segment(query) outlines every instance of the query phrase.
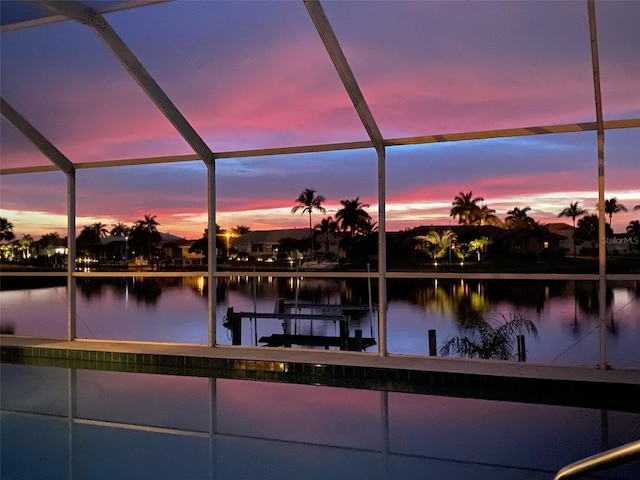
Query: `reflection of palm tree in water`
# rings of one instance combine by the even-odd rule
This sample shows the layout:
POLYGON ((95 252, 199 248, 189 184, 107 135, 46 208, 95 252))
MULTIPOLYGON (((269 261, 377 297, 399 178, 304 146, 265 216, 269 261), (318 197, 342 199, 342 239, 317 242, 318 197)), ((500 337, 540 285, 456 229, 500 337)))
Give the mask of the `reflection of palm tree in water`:
MULTIPOLYGON (((600 304, 598 286, 598 282, 579 282, 576 286, 575 297, 576 303, 585 315, 597 318, 600 312, 600 304)), ((613 299, 613 289, 607 286, 605 294, 606 309, 610 310, 613 299)), ((611 313, 611 322, 608 328, 611 333, 618 334, 618 327, 615 323, 613 313, 611 313)))

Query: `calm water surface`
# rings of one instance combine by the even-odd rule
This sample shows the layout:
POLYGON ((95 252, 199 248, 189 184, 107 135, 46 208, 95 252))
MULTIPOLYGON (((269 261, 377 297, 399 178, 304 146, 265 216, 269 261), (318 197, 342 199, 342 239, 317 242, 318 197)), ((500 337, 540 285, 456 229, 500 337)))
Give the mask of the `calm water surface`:
MULTIPOLYGON (((595 366, 599 360, 598 283, 574 281, 471 281, 397 280, 388 280, 388 349, 390 353, 428 355, 428 331, 435 328, 439 347, 449 337, 462 335, 462 327, 471 315, 478 314, 491 321, 509 317, 515 312, 524 315, 535 323, 539 336, 526 335, 527 361, 539 363, 595 366)), ((207 343, 207 286, 204 277, 186 278, 148 278, 78 279, 77 300, 77 330, 79 338, 86 338, 207 343)), ((361 313, 354 313, 350 326, 351 336, 356 329, 363 330, 363 336, 377 339, 377 311, 372 316, 368 310, 370 299, 377 304, 377 286, 362 280, 233 277, 217 281, 217 343, 231 344, 230 332, 222 326, 228 308, 233 307, 235 312, 258 312, 273 313, 277 298, 284 298, 287 303, 358 305, 365 307, 361 313)), ((2 327, 19 335, 63 338, 66 334, 66 287, 0 291, 2 327)), ((609 282, 607 293, 607 341, 608 363, 617 368, 640 368, 640 281, 609 282)), ((242 320, 242 344, 247 345, 264 345, 259 338, 283 331, 282 321, 277 319, 242 320)), ((298 321, 294 327, 298 333, 332 336, 339 336, 339 325, 332 321, 298 321)))
MULTIPOLYGON (((562 466, 584 457, 640 438, 640 414, 589 409, 463 398, 256 381, 146 374, 1 364, 1 475, 4 480, 168 479, 372 479, 422 479, 426 478, 490 480, 549 479, 562 466)), ((614 468, 606 478, 639 479, 640 463, 614 468)))

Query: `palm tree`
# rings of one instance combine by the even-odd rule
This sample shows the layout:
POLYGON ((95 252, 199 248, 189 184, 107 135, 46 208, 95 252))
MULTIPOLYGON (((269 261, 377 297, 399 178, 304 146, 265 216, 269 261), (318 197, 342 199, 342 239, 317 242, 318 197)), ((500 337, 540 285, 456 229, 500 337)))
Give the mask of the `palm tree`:
POLYGON ((558 217, 568 217, 572 218, 573 228, 573 235, 572 233, 573 241, 573 256, 576 257, 576 236, 575 232, 576 228, 576 218, 588 213, 587 211, 579 206, 579 202, 572 202, 569 206, 563 209, 558 215, 558 217))
POLYGON ((454 218, 457 216, 459 219, 459 224, 470 225, 478 221, 481 217, 481 208, 477 203, 484 201, 484 197, 479 197, 473 198, 473 191, 466 192, 468 193, 461 192, 455 196, 449 216, 454 218))
POLYGON ((325 250, 328 255, 329 251, 329 234, 335 234, 338 228, 337 222, 333 220, 333 219, 330 215, 329 217, 322 219, 320 223, 315 226, 314 228, 325 235, 325 250))
POLYGON ((21 252, 23 260, 27 260, 30 256, 30 252, 31 246, 33 242, 33 238, 29 234, 25 234, 18 242, 18 251, 21 252))
POLYGON ((429 248, 428 253, 435 259, 444 257, 448 250, 453 245, 457 238, 455 234, 451 230, 447 230, 440 234, 435 231, 430 231, 422 239, 429 244, 433 248, 429 248))
POLYGON ((311 245, 311 252, 315 251, 313 238, 312 219, 312 211, 316 210, 325 214, 326 210, 322 205, 326 200, 324 196, 320 195, 316 195, 316 190, 314 189, 307 188, 300 193, 299 197, 295 200, 296 204, 290 212, 295 213, 300 210, 304 213, 308 213, 309 217, 309 226, 311 245))
POLYGON ((129 235, 131 229, 127 226, 121 222, 119 222, 115 224, 114 225, 110 232, 111 236, 116 236, 120 237, 129 235))
POLYGON ((502 227, 502 222, 496 214, 494 209, 490 209, 487 205, 483 204, 478 211, 479 219, 478 221, 479 225, 490 225, 502 227))
MULTIPOLYGON (((612 197, 611 199, 605 200, 604 210, 605 214, 609 215, 609 223, 612 227, 612 217, 614 213, 617 213, 622 211, 626 212, 628 211, 626 207, 617 201, 616 197, 612 197)), ((595 208, 599 208, 598 204, 595 208)))
POLYGON ((97 222, 93 224, 92 223, 91 227, 97 234, 100 238, 104 238, 105 237, 109 234, 109 230, 107 229, 105 225, 100 222, 97 222))
POLYGON ((530 333, 537 337, 537 328, 531 320, 520 314, 512 314, 509 319, 501 315, 501 320, 486 320, 480 315, 474 315, 460 331, 460 336, 448 338, 439 350, 440 356, 449 356, 456 355, 462 357, 488 359, 495 359, 508 360, 514 357, 513 350, 514 343, 518 336, 525 332, 530 333))
POLYGON ((151 244, 161 240, 161 236, 156 227, 160 225, 156 220, 156 215, 145 214, 143 219, 137 221, 131 229, 131 235, 133 243, 141 250, 145 245, 147 248, 148 257, 151 258, 151 244))
POLYGON ((231 231, 234 233, 239 236, 250 232, 251 230, 252 229, 248 226, 242 225, 238 225, 231 231))
POLYGON ((358 231, 363 235, 367 236, 372 234, 378 231, 378 222, 374 221, 371 217, 367 217, 362 219, 362 220, 358 226, 358 231))
MULTIPOLYGON (((575 234, 579 240, 591 242, 592 254, 595 249, 595 246, 598 240, 599 230, 599 220, 597 214, 587 214, 578 220, 575 234)), ((610 225, 606 224, 605 227, 605 237, 612 233, 610 225)))
POLYGON ((368 213, 364 209, 369 207, 369 204, 361 203, 358 196, 354 199, 345 199, 340 201, 342 207, 336 213, 336 220, 341 230, 348 233, 351 238, 355 237, 362 230, 362 226, 367 224, 370 217, 368 213))
POLYGON ((626 232, 633 238, 631 239, 632 245, 631 249, 638 249, 640 241, 640 220, 634 220, 630 221, 626 228, 626 232))
POLYGON ((485 236, 483 236, 472 240, 469 244, 469 248, 477 253, 477 260, 480 261, 481 259, 481 254, 489 245, 493 243, 491 239, 485 236))
POLYGON ((83 250, 91 250, 95 246, 100 243, 100 234, 96 230, 92 224, 84 226, 76 240, 77 248, 83 250))
POLYGON ((508 227, 512 229, 523 228, 529 228, 533 225, 534 219, 528 216, 528 212, 532 209, 528 206, 523 208, 515 207, 511 210, 507 211, 507 217, 505 218, 505 222, 508 227))
POLYGON ((14 240, 15 236, 13 232, 13 224, 6 219, 8 218, 0 217, 0 241, 9 241, 14 240))

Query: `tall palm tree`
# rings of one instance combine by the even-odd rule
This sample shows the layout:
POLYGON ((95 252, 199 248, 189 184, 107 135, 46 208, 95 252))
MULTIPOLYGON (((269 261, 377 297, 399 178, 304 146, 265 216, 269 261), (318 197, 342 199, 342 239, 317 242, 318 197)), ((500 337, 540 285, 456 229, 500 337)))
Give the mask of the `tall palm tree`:
POLYGON ((505 222, 508 227, 513 229, 522 228, 529 228, 534 224, 534 219, 528 216, 528 212, 532 209, 528 206, 523 208, 515 207, 511 210, 507 211, 507 217, 505 218, 505 222))
POLYGON ((572 219, 573 229, 572 238, 573 236, 573 256, 576 257, 576 236, 575 232, 576 228, 576 218, 577 218, 588 213, 587 211, 579 206, 579 202, 572 202, 558 214, 558 217, 569 217, 572 219))
POLYGON ((315 251, 313 235, 312 220, 312 211, 316 210, 322 213, 326 213, 326 209, 322 205, 326 200, 324 196, 320 195, 316 195, 316 190, 314 189, 307 188, 300 193, 299 197, 295 200, 296 204, 290 212, 295 213, 301 209, 302 214, 308 213, 309 217, 309 226, 311 245, 311 252, 315 251))
MULTIPOLYGON (((617 213, 622 211, 626 212, 628 211, 626 207, 617 201, 616 197, 611 197, 613 198, 605 200, 604 211, 609 217, 609 225, 612 226, 612 217, 614 213, 617 213)), ((595 208, 599 208, 598 204, 595 208)))
POLYGON ((6 219, 8 218, 0 217, 0 241, 8 241, 12 240, 16 237, 13 232, 13 224, 6 219))
POLYGON ((466 192, 468 193, 461 192, 455 196, 449 216, 454 218, 457 217, 459 218, 458 224, 470 225, 480 218, 481 207, 477 203, 484 201, 484 197, 477 197, 473 198, 473 191, 466 192))
POLYGON ((325 235, 325 250, 328 255, 329 252, 329 233, 333 234, 337 231, 338 227, 337 222, 333 220, 333 219, 330 215, 329 217, 322 219, 320 223, 315 226, 316 230, 325 235))
POLYGON ((360 202, 359 196, 354 199, 344 199, 340 201, 342 207, 336 213, 336 220, 341 230, 348 233, 351 238, 355 237, 361 230, 361 227, 367 223, 371 216, 364 209, 369 207, 371 205, 360 202))

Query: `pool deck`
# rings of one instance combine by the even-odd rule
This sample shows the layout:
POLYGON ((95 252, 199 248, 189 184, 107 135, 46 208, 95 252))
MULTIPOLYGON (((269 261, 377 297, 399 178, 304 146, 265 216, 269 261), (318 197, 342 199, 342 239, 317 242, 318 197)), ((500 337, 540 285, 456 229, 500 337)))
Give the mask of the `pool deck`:
MULTIPOLYGON (((185 360, 185 364, 190 363, 187 359, 212 359, 269 362, 280 362, 321 366, 334 366, 444 373, 543 380, 588 382, 594 384, 622 384, 640 386, 640 369, 604 369, 584 367, 562 366, 489 360, 480 361, 466 359, 400 355, 379 356, 372 353, 304 349, 228 346, 218 346, 211 348, 206 346, 175 344, 154 344, 131 342, 118 342, 87 340, 75 340, 71 341, 6 335, 0 335, 0 347, 18 347, 26 356, 41 356, 42 349, 67 352, 103 352, 138 355, 133 360, 145 360, 144 356, 169 357, 185 360)), ((56 355, 44 353, 46 357, 61 358, 56 355)), ((77 355, 73 358, 85 358, 77 355)))
POLYGON ((559 366, 491 360, 478 360, 401 355, 379 356, 373 353, 294 348, 225 346, 208 347, 203 345, 196 345, 80 340, 73 341, 0 335, 0 361, 4 363, 151 374, 177 375, 316 385, 406 393, 438 395, 589 408, 640 413, 640 370, 559 366))

